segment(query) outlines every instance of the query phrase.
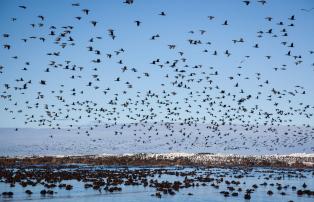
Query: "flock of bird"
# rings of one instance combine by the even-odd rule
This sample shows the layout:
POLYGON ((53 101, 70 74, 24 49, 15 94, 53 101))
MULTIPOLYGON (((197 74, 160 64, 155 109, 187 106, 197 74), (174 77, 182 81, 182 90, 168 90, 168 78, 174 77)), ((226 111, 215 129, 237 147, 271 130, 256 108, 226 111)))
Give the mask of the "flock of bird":
MULTIPOLYGON (((287 127, 284 134, 303 137, 294 144, 301 144, 314 140, 314 129, 311 124, 296 125, 294 121, 301 117, 309 122, 313 121, 313 114, 314 104, 301 102, 308 90, 302 85, 296 85, 292 88, 281 89, 272 84, 272 80, 257 69, 253 76, 246 74, 246 61, 251 59, 250 53, 245 53, 240 63, 235 65, 236 73, 227 77, 218 67, 214 67, 209 64, 193 64, 189 59, 189 55, 175 43, 170 43, 165 46, 165 50, 177 53, 176 58, 166 59, 157 56, 148 64, 150 68, 144 69, 130 66, 126 63, 128 51, 125 47, 113 48, 108 52, 97 48, 97 44, 109 39, 113 43, 123 34, 112 28, 107 28, 107 33, 100 36, 92 36, 84 41, 80 41, 75 37, 75 33, 79 32, 73 24, 60 27, 46 22, 49 17, 38 13, 37 20, 29 23, 35 35, 22 38, 15 43, 27 44, 39 39, 45 47, 48 42, 54 49, 44 54, 49 58, 44 68, 32 67, 32 61, 21 61, 25 64, 21 69, 16 71, 16 78, 11 82, 3 83, 1 87, 1 109, 13 119, 22 118, 25 126, 46 127, 57 130, 64 128, 75 131, 79 134, 92 136, 94 129, 100 126, 110 127, 120 125, 115 132, 116 136, 134 135, 138 144, 145 144, 153 135, 162 138, 173 138, 172 133, 179 132, 181 141, 175 138, 170 144, 179 144, 193 137, 197 139, 198 134, 205 133, 203 143, 208 145, 210 139, 217 137, 223 138, 232 134, 237 134, 245 142, 249 137, 242 132, 258 133, 261 129, 272 137, 278 133, 277 128, 283 125, 287 127), (33 80, 22 75, 35 69, 48 75, 52 72, 57 72, 61 74, 72 74, 67 82, 62 83, 54 90, 50 84, 51 80, 59 80, 55 78, 33 80), (91 56, 90 66, 83 66, 76 62, 75 54, 71 56, 62 53, 68 49, 91 56), (111 81, 106 82, 106 77, 100 72, 107 61, 113 61, 120 68, 108 69, 118 75, 111 81), (150 82, 150 77, 161 75, 159 89, 152 89, 138 90, 150 82), (186 128, 195 127, 199 124, 206 125, 206 130, 197 130, 187 133, 186 128), (221 78, 234 84, 231 88, 225 88, 219 84, 221 78), (256 86, 261 91, 252 91, 247 84, 256 86), (74 82, 76 87, 67 89, 68 82, 74 82), (36 88, 41 89, 31 98, 29 92, 34 92, 36 88), (167 130, 164 134, 159 131, 160 124, 167 130), (92 125, 84 126, 86 119, 92 121, 92 125), (180 131, 175 131, 174 123, 180 125, 180 131), (76 48, 85 43, 89 44, 84 49, 76 48), (90 79, 86 84, 80 81, 86 78, 90 79), (45 28, 46 36, 41 34, 45 28), (158 75, 154 75, 156 71, 160 71, 158 75), (222 127, 229 129, 221 131, 222 127), (147 135, 140 137, 139 133, 147 135), (138 125, 141 129, 137 130, 138 125)), ((297 67, 304 63, 302 55, 295 52, 295 42, 288 41, 289 34, 293 32, 297 23, 297 18, 294 14, 286 17, 284 21, 277 21, 268 15, 264 19, 273 27, 263 30, 257 30, 257 38, 274 38, 281 44, 287 60, 281 65, 273 68, 274 73, 283 73, 290 68, 297 67)), ((218 50, 212 45, 215 43, 199 39, 209 33, 207 29, 198 30, 187 30, 187 34, 191 37, 185 42, 192 48, 200 46, 202 50, 197 54, 207 54, 209 58, 220 57, 229 61, 233 54, 230 49, 218 50)), ((90 23, 90 29, 101 26, 101 22, 91 19, 92 10, 83 7, 78 3, 71 3, 69 7, 82 13, 73 17, 74 24, 81 23, 90 23)), ((21 54, 9 40, 16 33, 2 33, 1 41, 3 49, 12 54, 12 61, 21 60, 21 54)), ((264 7, 268 2, 264 0, 254 1, 238 1, 249 8, 253 2, 264 7)), ((244 37, 230 41, 230 46, 240 46, 248 43, 244 37)), ((144 40, 158 42, 162 37, 156 29, 156 34, 150 35, 144 40)), ((0 64, 0 77, 6 77, 7 68, 14 68, 7 64, 0 64)), ((166 21, 169 14, 165 11, 158 11, 154 14, 166 21)), ((230 19, 220 19, 218 25, 228 27, 231 23, 230 19)), ((136 2, 132 0, 124 0, 121 6, 132 7, 136 2)), ((267 40, 257 43, 248 45, 253 49, 259 49, 267 40)), ((134 26, 140 30, 143 22, 134 18, 134 26)), ((214 16, 203 16, 210 23, 219 20, 214 16)), ((26 12, 30 9, 28 5, 19 5, 20 12, 26 12)), ((20 19, 16 17, 11 17, 12 27, 20 19)), ((265 61, 271 61, 273 55, 265 55, 265 61)), ((278 144, 285 144, 285 140, 276 139, 278 144)), ((313 55, 314 51, 310 50, 307 55, 313 55)), ((308 13, 313 9, 302 9, 308 13)))

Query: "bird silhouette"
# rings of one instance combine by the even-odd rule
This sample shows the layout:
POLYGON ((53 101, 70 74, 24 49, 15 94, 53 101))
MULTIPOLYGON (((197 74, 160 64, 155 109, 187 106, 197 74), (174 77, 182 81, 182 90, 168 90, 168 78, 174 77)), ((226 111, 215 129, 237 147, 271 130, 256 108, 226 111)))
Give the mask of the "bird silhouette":
POLYGON ((135 21, 134 21, 138 27, 139 25, 140 27, 141 22, 137 20, 135 21))
POLYGON ((251 4, 250 3, 250 1, 242 1, 247 5, 251 4))
POLYGON ((166 16, 165 12, 163 11, 159 13, 159 15, 164 16, 166 16))

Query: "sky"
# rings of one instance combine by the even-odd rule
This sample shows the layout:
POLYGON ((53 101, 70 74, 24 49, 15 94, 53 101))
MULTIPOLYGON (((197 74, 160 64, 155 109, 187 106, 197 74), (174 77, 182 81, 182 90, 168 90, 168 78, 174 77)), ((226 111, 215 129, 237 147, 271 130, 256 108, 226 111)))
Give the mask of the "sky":
MULTIPOLYGON (((272 88, 294 92, 297 84, 303 87, 307 94, 288 97, 293 101, 288 104, 287 99, 277 100, 281 108, 289 111, 288 107, 298 108, 301 104, 313 106, 314 102, 314 65, 314 55, 308 52, 314 49, 314 10, 307 12, 300 9, 310 9, 314 7, 314 2, 310 0, 268 0, 265 6, 253 0, 247 7, 242 1, 215 0, 157 1, 135 0, 133 4, 128 5, 119 0, 69 1, 35 0, 31 1, 0 0, 0 41, 2 46, 0 50, 0 64, 3 68, 0 77, 0 128, 38 127, 36 122, 25 125, 25 118, 31 114, 40 119, 46 116, 45 104, 52 105, 65 111, 64 103, 60 103, 56 98, 57 93, 50 92, 64 90, 63 97, 70 103, 78 101, 90 100, 105 108, 111 108, 107 103, 118 95, 120 105, 129 99, 136 99, 137 92, 144 96, 148 90, 161 94, 164 89, 167 93, 176 92, 176 95, 165 98, 180 103, 176 106, 181 107, 180 117, 210 117, 206 120, 211 120, 211 116, 196 105, 203 104, 198 96, 191 98, 188 104, 182 102, 189 92, 188 90, 175 88, 165 76, 173 77, 177 74, 169 67, 160 68, 149 63, 158 58, 163 62, 186 58, 188 67, 180 61, 178 65, 178 69, 184 69, 189 73, 197 72, 195 80, 202 78, 202 71, 209 75, 218 70, 219 74, 211 78, 220 89, 211 91, 213 98, 222 88, 239 96, 240 89, 255 96, 257 92, 262 92, 261 99, 246 102, 246 106, 259 105, 264 111, 275 112, 274 102, 265 102, 272 88), (74 26, 71 35, 76 45, 63 48, 53 42, 57 36, 49 36, 51 25, 56 27, 55 33, 60 33, 64 26, 74 26), (70 65, 74 64, 84 68, 81 72, 48 67, 51 60, 64 65, 66 60, 71 60, 70 65), (285 56, 290 49, 292 55, 302 56, 302 63, 296 66, 294 58, 285 56), (30 79, 32 83, 27 90, 14 90, 14 86, 20 86, 30 79), (90 45, 103 53, 99 56, 87 51, 90 45), (200 40, 204 43, 200 45, 189 45, 188 39, 200 40), (85 94, 72 96, 71 91, 74 87, 77 92, 83 90, 85 94), (113 29, 116 36, 114 41, 108 35, 108 29, 113 29), (288 31, 288 37, 281 37, 283 27, 288 31), (189 103, 191 107, 191 114, 183 113, 189 103), (46 54, 60 51, 61 55, 57 57, 46 54), (231 42, 243 38, 245 42, 241 44, 231 42), (126 50, 118 55, 113 52, 122 48, 126 50), (43 99, 36 99, 38 92, 45 95, 43 99), (81 11, 87 7, 90 12, 87 16, 81 11), (124 73, 120 72, 124 65, 130 69, 124 73), (131 82, 133 89, 128 89, 125 82, 131 82), (278 37, 266 33, 270 28, 278 37), (261 29, 264 33, 262 38, 256 37, 261 29), (10 50, 3 48, 3 44, 11 44, 10 50), (100 58, 102 62, 96 64, 90 61, 100 58), (46 80, 48 85, 39 85, 40 80, 46 80), (99 75, 100 82, 92 78, 94 74, 99 75), (87 86, 90 81, 100 89, 87 86), (155 40, 149 40, 155 34, 161 35, 155 40), (224 50, 229 50, 232 54, 227 58, 224 50), (103 90, 107 88, 112 89, 105 96, 103 90), (284 64, 286 69, 275 71, 275 67, 281 68, 284 64), (174 50, 167 47, 171 44, 177 45, 174 50), (202 65, 202 69, 192 69, 196 65, 202 65), (132 74, 130 68, 136 68, 138 72, 132 74), (94 20, 99 23, 94 27, 90 22, 94 20), (113 54, 111 59, 106 58, 107 53, 113 54), (79 7, 71 6, 72 3, 80 3, 79 7), (270 22, 266 20, 269 15, 274 19, 270 22), (45 16, 44 22, 40 20, 39 15, 45 16), (135 20, 141 21, 140 26, 136 26, 135 20), (288 20, 294 14, 296 21, 288 20), (38 37, 45 37, 45 42, 40 41, 38 37), (11 100, 3 97, 7 95, 12 95, 11 100), (11 35, 7 38, 1 36, 6 33, 11 35), (293 48, 286 47, 291 43, 295 44, 293 48), (120 82, 113 81, 118 77, 122 78, 120 82), (240 88, 234 88, 235 83, 239 83, 240 88), (10 84, 10 89, 5 89, 5 84, 10 84), (206 30, 205 34, 201 34, 198 30, 206 30), (211 55, 217 49, 218 56, 211 55), (222 25, 227 19, 229 26, 222 25), (28 38, 26 44, 20 39, 28 38), (210 21, 207 16, 216 16, 210 21), (45 72, 45 68, 50 68, 50 73, 45 72), (167 16, 159 15, 163 10, 167 16), (235 77, 234 81, 227 78, 231 76, 235 77), (271 85, 264 85, 267 79, 271 85), (258 42, 259 48, 252 47, 258 42), (294 27, 286 26, 294 22, 294 27), (123 60, 123 64, 118 64, 118 60, 123 60), (149 73, 149 77, 145 77, 143 73, 149 73), (260 80, 255 79, 260 72, 260 80), (16 82, 22 77, 24 82, 16 82), (178 55, 180 51, 184 52, 183 56, 178 55), (282 21, 284 26, 276 25, 282 21), (19 8, 23 4, 27 9, 19 8), (81 20, 74 19, 81 15, 81 20), (37 27, 42 22, 44 27, 37 27), (93 37, 94 43, 88 42, 93 37), (241 73, 240 79, 235 75, 241 73), (34 35, 37 39, 29 39, 34 35), (272 56, 269 60, 264 56, 272 56), (33 108, 37 102, 39 107, 33 108), (37 25, 32 29, 32 23, 37 25), (203 53, 206 48, 209 53, 203 53), (99 35, 103 39, 96 39, 99 35), (11 58, 18 55, 18 59, 11 58), (31 65, 24 65, 27 61, 31 65), (12 18, 17 18, 13 23, 12 18), (287 45, 282 45, 285 40, 287 45), (189 33, 193 29, 194 34, 189 33), (26 66, 27 71, 22 70, 26 66)), ((159 114, 153 121, 163 121, 166 113, 165 107, 158 108, 154 98, 150 98, 151 104, 148 108, 143 105, 137 106, 145 111, 154 108, 159 114)), ((61 115, 59 120, 65 127, 69 124, 91 124, 94 120, 83 112, 83 118, 77 123, 61 115)), ((295 125, 307 124, 314 125, 314 119, 295 114, 291 119, 295 125)), ((120 114, 119 122, 135 122, 126 118, 130 113, 118 104, 117 110, 120 114)), ((193 91, 202 91, 206 83, 202 82, 190 84, 193 91)), ((237 106, 236 103, 226 98, 224 103, 237 106)), ((71 116, 76 117, 81 115, 80 111, 72 111, 71 116)), ((109 122, 108 117, 101 118, 103 122, 109 122)), ((221 112, 215 112, 218 118, 221 112)))

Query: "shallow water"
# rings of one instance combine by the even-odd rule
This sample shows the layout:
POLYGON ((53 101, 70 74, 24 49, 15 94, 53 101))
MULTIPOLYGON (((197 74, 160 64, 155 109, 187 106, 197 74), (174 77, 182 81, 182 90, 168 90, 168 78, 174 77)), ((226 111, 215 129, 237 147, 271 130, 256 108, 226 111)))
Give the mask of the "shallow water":
MULTIPOLYGON (((145 187, 141 185, 133 186, 121 185, 122 191, 111 193, 104 190, 100 192, 97 190, 83 188, 85 183, 74 180, 63 180, 62 183, 73 185, 73 189, 69 191, 57 187, 50 189, 56 192, 53 196, 41 196, 40 191, 47 188, 39 184, 36 187, 28 186, 24 188, 17 183, 15 187, 10 187, 10 185, 0 181, 0 192, 9 191, 14 192, 14 196, 10 198, 2 197, 0 199, 4 201, 23 201, 27 200, 36 201, 60 201, 74 202, 97 201, 127 202, 144 201, 152 202, 156 201, 160 202, 165 201, 180 201, 184 202, 191 201, 195 202, 208 201, 216 202, 223 201, 246 201, 244 198, 245 190, 251 188, 253 184, 257 184, 258 188, 251 195, 251 201, 271 202, 276 201, 287 201, 314 202, 314 196, 297 196, 296 190, 302 189, 303 183, 307 184, 307 189, 314 190, 314 173, 310 170, 274 170, 262 168, 257 168, 248 170, 234 169, 228 169, 216 168, 206 169, 184 168, 169 167, 164 169, 182 172, 196 171, 196 176, 188 176, 188 178, 193 178, 206 174, 211 173, 211 177, 217 179, 222 177, 226 180, 232 181, 233 180, 241 182, 238 186, 232 185, 236 188, 241 187, 243 191, 239 192, 239 196, 233 196, 225 197, 219 191, 227 191, 227 186, 231 186, 221 182, 219 189, 210 186, 211 182, 206 183, 207 186, 201 186, 180 189, 175 195, 163 194, 161 198, 151 195, 156 193, 156 189, 150 186, 145 187), (289 185, 287 189, 277 190, 276 183, 280 183, 282 186, 289 185), (25 192, 28 189, 34 193, 29 197, 25 192), (275 193, 271 196, 267 195, 267 190, 271 190, 275 193), (264 182, 268 182, 268 186, 260 186, 264 182), (273 177, 267 181, 265 178, 271 175, 273 177), (293 186, 298 187, 294 192, 291 188, 293 186), (242 178, 235 178, 241 174, 245 176, 242 178), (287 195, 280 195, 284 191, 287 195), (271 182, 276 185, 270 186, 271 182), (288 174, 292 175, 289 178, 288 174), (191 193, 194 195, 187 195, 191 193)), ((146 178, 151 179, 156 179, 159 181, 168 181, 172 182, 176 180, 183 181, 184 177, 174 175, 163 174, 146 178)), ((82 166, 78 169, 88 170, 95 169, 112 170, 125 168, 93 167, 82 166)), ((142 167, 133 167, 128 170, 144 169, 142 167)), ((159 169, 157 168, 150 168, 146 167, 145 169, 159 169)), ((78 168, 66 168, 69 170, 78 168)))

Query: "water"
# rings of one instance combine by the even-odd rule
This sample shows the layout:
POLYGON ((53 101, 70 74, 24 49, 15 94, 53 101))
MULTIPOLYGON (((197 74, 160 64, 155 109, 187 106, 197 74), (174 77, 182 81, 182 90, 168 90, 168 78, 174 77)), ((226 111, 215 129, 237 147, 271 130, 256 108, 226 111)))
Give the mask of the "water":
MULTIPOLYGON (((142 185, 133 186, 121 185, 122 191, 110 193, 102 189, 100 192, 91 188, 87 189, 84 188, 84 182, 75 180, 64 180, 60 183, 64 183, 73 185, 73 189, 69 191, 58 187, 50 188, 56 193, 52 196, 47 195, 45 196, 40 195, 40 191, 47 188, 40 184, 33 186, 23 187, 17 183, 15 187, 10 187, 10 185, 0 181, 0 192, 9 191, 15 192, 12 198, 1 197, 1 201, 24 201, 28 200, 35 201, 48 201, 55 202, 60 201, 74 202, 97 201, 128 202, 146 201, 151 202, 176 201, 185 202, 192 201, 194 202, 209 201, 215 202, 226 201, 234 202, 239 201, 246 201, 244 198, 245 190, 251 188, 253 184, 257 184, 258 186, 255 192, 251 194, 251 201, 276 202, 284 201, 313 202, 314 196, 297 196, 296 190, 301 189, 303 184, 307 184, 307 189, 314 190, 314 173, 310 170, 274 170, 262 168, 256 168, 248 170, 215 168, 205 169, 167 167, 169 168, 162 168, 169 172, 173 171, 177 171, 181 173, 185 173, 189 179, 195 179, 202 176, 210 174, 210 177, 217 179, 223 178, 224 182, 220 183, 218 189, 209 185, 213 182, 207 182, 205 186, 201 186, 202 182, 197 182, 200 186, 180 189, 175 195, 163 194, 161 198, 151 195, 156 193, 156 188, 142 185), (231 185, 237 189, 240 187, 244 190, 239 192, 239 196, 224 197, 221 191, 227 191, 228 186, 225 182, 226 180, 230 181, 234 180, 240 182, 239 186, 231 185), (287 189, 277 190, 276 183, 280 183, 282 186, 289 185, 287 189), (30 189, 33 193, 30 197, 24 192, 30 189), (267 195, 267 190, 271 190, 275 193, 271 196, 267 195), (297 186, 295 191, 290 188, 293 186, 297 186), (267 182, 266 186, 259 185, 265 182, 267 182), (243 178, 236 177, 243 174, 243 178), (284 191, 287 195, 280 195, 284 191), (190 174, 193 170, 195 175, 190 174), (274 186, 269 185, 274 182, 274 186), (267 177, 272 179, 267 180, 267 177), (190 192, 194 195, 189 195, 190 192)), ((138 167, 132 167, 127 170, 123 168, 97 167, 80 166, 79 168, 65 168, 64 170, 68 171, 87 170, 91 172, 98 170, 109 170, 124 173, 146 169, 157 171, 160 168, 138 167)), ((153 176, 147 176, 147 180, 156 179, 160 182, 165 181, 173 182, 177 180, 182 182, 185 177, 168 174, 155 175, 153 176)))

